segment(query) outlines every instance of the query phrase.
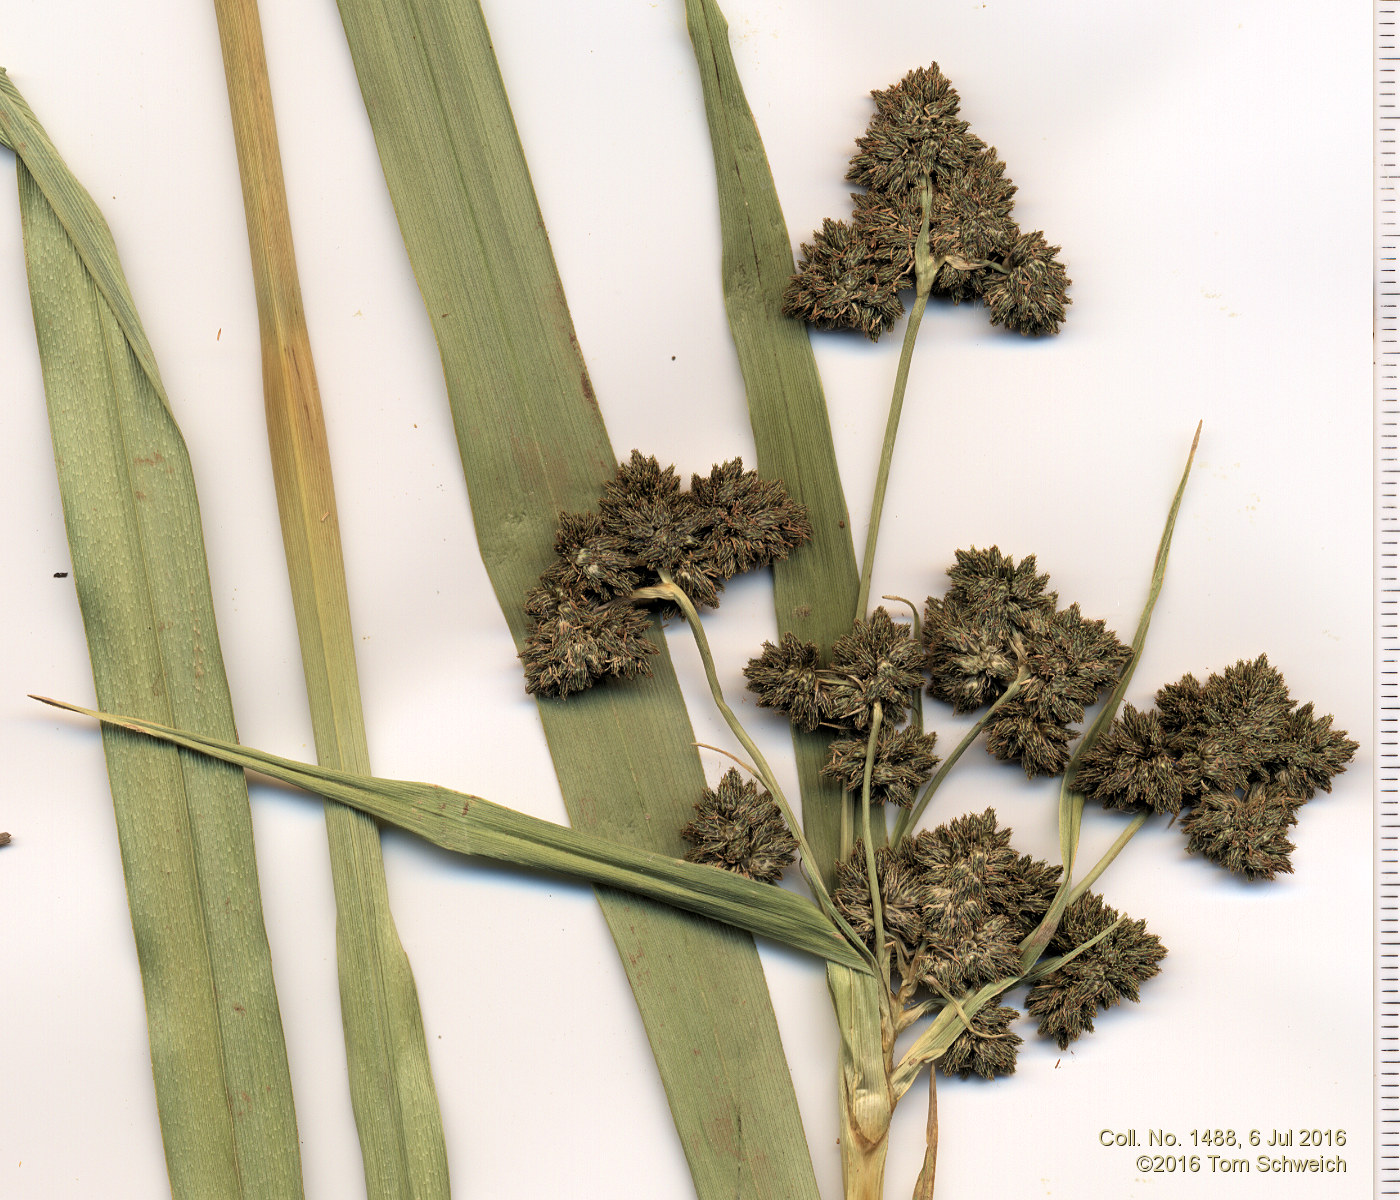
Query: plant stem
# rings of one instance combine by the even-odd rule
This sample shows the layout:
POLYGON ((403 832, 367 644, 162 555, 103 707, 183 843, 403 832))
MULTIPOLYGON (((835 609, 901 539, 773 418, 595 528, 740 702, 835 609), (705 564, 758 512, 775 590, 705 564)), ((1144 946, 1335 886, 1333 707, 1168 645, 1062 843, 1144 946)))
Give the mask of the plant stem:
POLYGON ((758 778, 762 783, 762 777, 754 766, 730 752, 719 747, 704 743, 692 743, 698 749, 704 749, 724 756, 730 759, 742 769, 758 778))
POLYGON ((938 266, 930 260, 928 248, 932 190, 931 180, 925 175, 921 192, 922 226, 915 248, 916 270, 916 297, 906 328, 886 426, 863 553, 855 619, 863 620, 867 613, 879 529, 914 346, 938 266))
POLYGON ((1062 792, 1059 819, 1062 861, 1060 882, 1050 907, 1034 931, 1022 941, 1020 965, 1023 974, 1031 969, 1044 952, 1058 927, 1069 900, 1074 860, 1077 852, 1084 797, 1078 794, 1062 792))
POLYGON ((896 846, 909 835, 918 822, 937 789, 960 758, 982 732, 988 722, 1001 706, 1018 694, 1029 673, 1023 669, 1007 689, 978 720, 968 731, 924 788, 915 802, 909 809, 902 812, 897 820, 891 842, 896 846))
POLYGON ((798 844, 803 872, 820 906, 858 950, 874 966, 874 958, 836 907, 823 882, 804 832, 766 759, 724 698, 718 678, 713 655, 697 611, 689 597, 672 579, 669 572, 661 570, 662 585, 644 590, 637 595, 663 597, 678 605, 689 626, 699 653, 714 703, 732 732, 748 752, 764 784, 770 792, 798 844))
POLYGON ((881 1200, 890 1121, 896 1101, 890 1075, 893 1034, 886 1017, 888 1009, 888 980, 861 974, 831 963, 826 976, 840 1035, 839 1070, 840 1143, 845 1200, 881 1200))
POLYGON ((882 723, 883 711, 881 702, 876 701, 873 707, 870 732, 867 743, 863 776, 861 804, 864 848, 867 876, 872 906, 876 957, 884 982, 889 980, 889 952, 884 933, 882 903, 874 845, 871 832, 871 784, 878 737, 882 723))

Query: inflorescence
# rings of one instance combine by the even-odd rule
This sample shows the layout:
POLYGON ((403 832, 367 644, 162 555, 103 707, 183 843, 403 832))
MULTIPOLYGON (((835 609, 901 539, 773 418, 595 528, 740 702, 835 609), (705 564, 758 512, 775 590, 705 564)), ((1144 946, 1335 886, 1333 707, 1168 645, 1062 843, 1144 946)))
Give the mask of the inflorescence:
POLYGON ((649 637, 650 617, 637 606, 653 599, 636 593, 669 578, 697 606, 714 606, 726 579, 782 558, 812 535, 804 507, 793 502, 781 482, 763 479, 737 459, 715 466, 708 476, 693 475, 689 491, 682 490, 674 468, 635 451, 606 485, 595 511, 561 514, 555 545, 556 558, 526 597, 525 610, 531 619, 522 657, 528 692, 558 697, 586 689, 602 679, 650 675, 648 660, 658 649, 649 637))
MULTIPOLYGON (((1020 946, 1050 909, 1060 878, 1060 868, 1015 851, 1009 829, 999 828, 994 810, 964 816, 875 853, 886 943, 892 952, 893 986, 906 1005, 924 995, 933 1002, 970 995, 986 985, 1021 975, 1020 946)), ((1027 1011, 1040 1019, 1039 1032, 1063 1046, 1091 1028, 1094 1014, 1123 1000, 1138 1000, 1138 985, 1156 973, 1165 949, 1140 921, 1124 921, 1097 896, 1086 894, 1067 908, 1050 948, 1057 956, 1080 949, 1070 961, 1040 977, 1027 996, 1027 1011)), ((939 1061, 945 1074, 993 1076, 1013 1073, 1021 1038, 1009 1026, 1021 1014, 1010 1005, 988 1005, 978 1010, 939 1061)), ((862 844, 839 866, 833 898, 849 923, 873 951, 875 928, 862 844)))
POLYGON ((1332 727, 1332 716, 1316 717, 1311 703, 1297 707, 1281 674, 1262 655, 1254 661, 1241 661, 1201 683, 1191 674, 1159 690, 1154 708, 1142 713, 1129 705, 1084 756, 1075 776, 1075 788, 1111 809, 1173 813, 1187 810, 1181 822, 1189 850, 1252 880, 1291 871, 1289 830, 1297 821, 1299 808, 1319 790, 1330 791, 1332 778, 1346 768, 1358 745, 1332 727))
POLYGON ((999 759, 1019 762, 1028 776, 1060 774, 1068 766, 1073 725, 1117 678, 1131 653, 1102 621, 1085 619, 1076 604, 1060 610, 1056 593, 1045 591, 1049 576, 1036 574, 1034 555, 1017 562, 995 548, 958 551, 945 597, 928 599, 919 640, 881 607, 833 644, 828 657, 817 645, 787 633, 778 643, 768 642, 743 671, 760 705, 786 713, 795 726, 807 732, 824 726, 836 732, 823 773, 854 793, 862 791, 868 730, 876 701, 883 711, 871 775, 871 801, 910 807, 938 764, 934 733, 924 733, 919 723, 898 729, 921 687, 964 713, 993 704, 1014 685, 1018 688, 986 720, 988 750, 999 759))
POLYGON ((722 777, 716 789, 706 789, 695 807, 696 817, 680 830, 681 836, 691 845, 685 856, 689 861, 717 866, 761 882, 777 882, 786 867, 796 860, 797 843, 772 796, 732 768, 722 777))
POLYGON ((929 257, 936 271, 930 287, 954 301, 982 299, 993 323, 1023 334, 1054 334, 1065 318, 1068 280, 1057 253, 1040 232, 1023 233, 1011 215, 1016 187, 1005 176, 1005 163, 959 117, 959 96, 936 64, 909 72, 899 84, 872 94, 877 108, 846 177, 867 190, 855 195, 851 222, 828 219, 802 250, 803 259, 784 296, 784 313, 823 328, 855 328, 875 341, 904 315, 898 291, 915 285, 916 250, 928 201, 929 257))
POLYGON ((809 731, 824 727, 837 732, 822 773, 857 795, 863 790, 867 744, 876 704, 881 708, 881 724, 875 743, 870 796, 872 803, 911 807, 921 786, 930 779, 940 759, 933 752, 937 736, 914 726, 899 728, 923 684, 924 651, 905 625, 896 624, 882 606, 867 619, 855 621, 850 632, 835 641, 826 660, 819 646, 786 633, 779 643, 765 642, 762 653, 743 669, 759 705, 785 712, 796 727, 809 731))
MULTIPOLYGON (((992 324, 1026 335, 1055 334, 1066 317, 1068 279, 1055 247, 1039 231, 1023 232, 1012 216, 1015 189, 997 152, 970 131, 950 82, 934 64, 873 95, 876 110, 846 176, 859 187, 850 221, 825 219, 784 292, 783 313, 825 329, 854 328, 876 341, 905 315, 900 291, 915 289, 873 504, 857 619, 827 647, 786 632, 747 664, 743 672, 759 706, 782 712, 799 732, 826 734, 827 758, 821 773, 858 802, 840 806, 837 861, 816 862, 776 777, 725 699, 695 608, 715 605, 726 579, 784 557, 812 535, 807 516, 780 482, 761 479, 734 459, 682 489, 673 469, 635 451, 606 486, 594 512, 561 514, 553 562, 525 601, 531 623, 522 656, 529 692, 563 697, 605 678, 644 675, 656 650, 645 605, 683 611, 692 628, 718 708, 752 757, 755 782, 731 768, 700 799, 682 834, 688 859, 773 885, 797 858, 833 928, 862 950, 880 983, 878 1014, 865 1009, 855 1031, 879 1036, 889 1083, 896 1039, 923 1017, 936 1014, 898 1069, 937 1062, 946 1075, 993 1077, 1014 1073, 1021 1039, 1007 993, 1025 985, 1024 1011, 1062 1050, 1093 1028, 1099 1012, 1138 997, 1167 952, 1159 939, 1088 889, 1152 812, 1179 817, 1189 850, 1252 880, 1292 871, 1290 831, 1302 806, 1346 767, 1358 747, 1309 704, 1299 706, 1263 655, 1199 681, 1190 674, 1158 691, 1153 709, 1119 708, 1136 655, 1106 624, 1062 603, 1031 555, 1016 561, 998 548, 958 550, 946 592, 901 624, 882 606, 866 614, 881 506, 915 338, 929 295, 984 302, 992 324), (914 833, 935 788, 980 733, 994 758, 1019 764, 1028 778, 1062 775, 1058 820, 1064 868, 1018 853, 992 808, 914 833), (1141 815, 1085 875, 1073 879, 1084 802, 1141 815), (982 714, 943 766, 923 722, 923 690, 960 712, 982 714), (1076 747, 1080 724, 1107 692, 1111 703, 1076 747)), ((1177 510, 1174 505, 1159 555, 1165 556, 1177 510)), ((916 1190, 931 1191, 931 1159, 916 1190)))
MULTIPOLYGON (((922 623, 898 624, 882 606, 825 649, 788 633, 747 664, 744 673, 759 705, 783 712, 797 729, 832 733, 824 775, 876 805, 914 807, 940 761, 919 710, 922 689, 963 713, 980 710, 989 752, 1035 776, 1073 772, 1069 788, 1114 810, 1181 814, 1188 849, 1252 879, 1291 871, 1289 831, 1301 806, 1345 768, 1358 746, 1308 704, 1297 706, 1280 674, 1261 656, 1199 681, 1190 675, 1161 689, 1148 712, 1129 706, 1074 758, 1069 748, 1086 713, 1119 678, 1133 655, 1112 630, 1060 601, 1032 556, 1016 560, 993 548, 958 550, 944 596, 926 600, 922 623)), ((962 1026, 939 1059, 946 1074, 993 1076, 1012 1073, 1021 1039, 1010 1027, 1021 1014, 998 998, 1014 980, 1029 982, 1024 1009, 1061 1048, 1092 1028, 1097 1012, 1137 996, 1167 951, 1141 921, 1126 919, 1094 893, 1071 891, 1059 868, 1018 853, 991 808, 868 852, 861 841, 837 867, 830 902, 876 958, 889 964, 891 996, 906 1015, 953 1004, 962 1026), (1038 943, 1046 956, 1028 974, 1021 956, 1038 943), (872 861, 881 906, 877 920, 870 875, 872 861)), ((673 470, 635 452, 606 487, 596 511, 561 516, 554 561, 526 599, 532 623, 523 657, 529 691, 562 696, 607 677, 645 674, 652 644, 645 604, 677 602, 676 587, 695 605, 714 605, 726 578, 787 555, 811 535, 805 514, 781 485, 726 462, 683 492, 673 470)), ((681 831, 691 859, 774 884, 797 855, 800 841, 772 794, 731 768, 695 805, 695 818, 681 831)), ((881 156, 870 141, 865 180, 908 191, 913 165, 881 156)))

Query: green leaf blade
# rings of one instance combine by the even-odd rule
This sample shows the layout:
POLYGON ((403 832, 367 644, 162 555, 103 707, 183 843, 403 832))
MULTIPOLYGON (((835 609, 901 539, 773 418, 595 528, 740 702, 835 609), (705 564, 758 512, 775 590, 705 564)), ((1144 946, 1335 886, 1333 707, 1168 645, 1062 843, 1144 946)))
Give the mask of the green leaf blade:
MULTIPOLYGON (((233 717, 216 631, 198 510, 189 463, 105 224, 4 73, 0 71, 0 135, 17 153, 26 260, 65 520, 99 701, 231 737, 233 717)), ((172 1193, 182 1200, 300 1197, 300 1157, 287 1062, 258 890, 246 786, 236 773, 183 751, 147 746, 113 730, 103 738, 146 1004, 154 1081, 172 1193)))
MULTIPOLYGON (((399 223, 439 346, 482 558, 517 644, 526 633, 522 598, 549 560, 559 511, 589 508, 617 465, 577 343, 484 21, 477 3, 448 4, 424 0, 341 0, 340 10, 399 223)), ((744 1196, 816 1198, 816 1186, 795 1097, 758 957, 748 938, 647 902, 602 891, 599 898, 644 1020, 698 1195, 730 1200, 738 1185, 744 1196), (720 1128, 742 1131, 742 1138, 715 1136, 720 1128)), ((665 650, 652 659, 654 678, 539 707, 571 823, 577 828, 675 857, 682 849, 678 833, 705 785, 683 701, 665 650)))
MULTIPOLYGON (((686 0, 687 21, 699 69, 715 162, 722 241, 724 301, 745 387, 760 471, 783 480, 792 496, 807 507, 814 537, 799 553, 773 565, 778 629, 825 647, 850 630, 857 603, 858 575, 844 492, 841 485, 824 395, 805 326, 781 314, 782 293, 794 269, 788 235, 761 140, 730 51, 727 22, 713 0, 686 0)), ((803 823, 823 877, 830 885, 838 853, 843 807, 855 821, 855 801, 820 773, 828 754, 829 736, 793 730, 803 807, 803 823)))

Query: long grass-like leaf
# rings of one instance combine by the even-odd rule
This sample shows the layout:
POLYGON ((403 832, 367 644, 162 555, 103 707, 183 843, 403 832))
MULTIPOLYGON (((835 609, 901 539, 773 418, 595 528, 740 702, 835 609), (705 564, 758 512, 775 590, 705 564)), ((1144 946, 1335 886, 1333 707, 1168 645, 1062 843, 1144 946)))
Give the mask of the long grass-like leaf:
MULTIPOLYGON (((590 507, 617 464, 592 393, 481 10, 476 0, 340 0, 340 10, 399 223, 440 349, 479 547, 516 642, 524 638, 523 595, 549 561, 559 512, 590 507)), ((796 1101, 759 961, 751 942, 741 935, 633 898, 602 892, 600 900, 644 1021, 699 1197, 816 1197, 817 1190, 796 1101), (673 965, 664 974, 647 967, 658 960, 673 965), (742 1138, 716 1136, 719 1129, 742 1130, 742 1138)), ((674 857, 683 847, 678 834, 704 784, 688 716, 665 651, 653 657, 654 678, 539 706, 570 821, 578 828, 674 857)))
MULTIPOLYGON (((367 775, 370 770, 329 450, 298 278, 267 68, 256 0, 215 0, 242 184, 262 347, 264 394, 273 470, 318 760, 329 767, 367 775)), ((378 828, 370 817, 340 804, 328 804, 325 812, 336 903, 337 965, 351 1098, 361 1147, 367 1191, 370 1198, 445 1197, 449 1194, 446 1148, 414 978, 391 914, 378 828)))
MULTIPOLYGON (((715 0, 686 0, 687 23, 699 71, 715 164, 721 229, 723 288, 727 314, 744 383, 760 469, 781 479, 808 509, 813 529, 812 545, 774 566, 777 628, 826 647, 847 630, 856 613, 859 578, 823 391, 805 326, 782 315, 782 295, 794 268, 787 230, 759 133, 746 99, 729 44, 727 23, 715 0)), ((880 1185, 893 1102, 886 1076, 879 990, 836 964, 828 968, 828 985, 842 1033, 839 1070, 843 1173, 849 1190, 860 1177, 874 1192, 880 1185)), ((842 829, 856 826, 856 799, 820 774, 828 756, 829 736, 792 730, 802 803, 804 828, 817 860, 815 867, 830 882, 842 849, 842 829)), ((885 825, 880 822, 872 840, 884 841, 885 825)))
MULTIPOLYGON (((188 458, 106 225, 6 75, 0 70, 0 141, 16 152, 29 283, 74 579, 83 615, 98 702, 232 739, 234 722, 215 623, 199 515, 188 458)), ((239 1200, 301 1196, 300 1155, 286 1056, 257 881, 246 787, 238 770, 111 729, 103 738, 145 999, 156 1093, 172 1193, 183 1200, 239 1200)))
POLYGON ((537 818, 472 795, 426 783, 376 778, 290 760, 222 739, 171 728, 157 722, 99 712, 40 696, 35 699, 133 732, 178 745, 342 803, 396 825, 449 850, 619 888, 765 936, 836 963, 868 973, 867 963, 812 903, 788 891, 756 882, 730 872, 638 849, 537 818))
MULTIPOLYGON (((768 160, 729 48, 729 27, 714 0, 685 0, 686 20, 699 69, 719 191, 720 234, 723 242, 724 305, 743 377, 760 470, 783 481, 812 517, 812 544, 773 567, 773 598, 780 630, 826 647, 850 629, 859 584, 855 552, 821 382, 805 325, 782 315, 782 293, 793 273, 792 251, 768 160)), ((856 801, 821 773, 830 741, 829 736, 792 730, 802 794, 802 822, 825 880, 833 878, 841 840, 842 808, 854 827, 856 801)))

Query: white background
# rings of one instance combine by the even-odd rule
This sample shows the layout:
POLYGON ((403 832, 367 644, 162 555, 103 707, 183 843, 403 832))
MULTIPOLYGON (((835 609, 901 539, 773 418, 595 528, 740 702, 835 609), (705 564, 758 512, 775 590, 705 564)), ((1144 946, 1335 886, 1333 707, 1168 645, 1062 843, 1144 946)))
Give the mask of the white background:
MULTIPOLYGON (((1103 880, 1110 902, 1147 921, 1171 948, 1163 974, 1068 1052, 1031 1040, 1014 1079, 941 1084, 940 1196, 1353 1197, 1369 1195, 1371 1162, 1370 31, 1368 6, 1285 0, 1183 0, 1175 4, 727 0, 735 51, 795 243, 848 206, 843 166, 871 110, 866 93, 935 58, 959 88, 973 129, 999 148, 1020 188, 1018 219, 1065 247, 1075 305, 1060 337, 1034 343, 991 329, 979 308, 931 305, 914 365, 874 592, 937 593, 955 547, 979 544, 1037 555, 1063 596, 1131 636, 1165 512, 1197 419, 1206 426, 1148 650, 1129 698, 1145 704, 1159 684, 1267 651, 1293 687, 1364 743, 1352 771, 1302 813, 1294 877, 1248 887, 1184 853, 1180 831, 1150 825, 1103 880), (1100 1147, 1100 1130, 1194 1129, 1345 1128, 1345 1177, 1141 1176, 1130 1151, 1100 1147)), ((551 765, 476 551, 436 353, 390 208, 333 2, 281 0, 263 16, 305 297, 335 460, 372 758, 378 773, 433 780, 562 821, 551 765)), ((36 691, 90 703, 90 680, 54 483, 12 185, 0 180, 0 510, 5 514, 0 653, 0 826, 15 836, 0 856, 0 1194, 8 1198, 151 1197, 165 1189, 139 982, 96 731, 24 699, 36 691)), ((242 739, 290 757, 313 754, 265 445, 256 321, 213 6, 164 0, 0 0, 0 59, 109 219, 198 476, 225 655, 242 739)), ((490 2, 486 11, 594 386, 619 454, 636 445, 689 472, 753 449, 721 301, 712 161, 680 2, 490 2)), ((394 910, 418 980, 459 1196, 686 1197, 692 1190, 623 975, 589 891, 464 862, 391 831, 384 840, 394 910)), ((261 875, 312 1198, 362 1193, 338 1019, 328 865, 319 803, 259 785, 252 794, 261 875)), ((832 1028, 820 968, 799 955, 763 950, 824 1196, 839 1195, 832 1028)), ((862 530, 899 338, 815 337, 855 529, 862 530)), ((1024 849, 1055 855, 1054 788, 973 752, 940 795, 937 820, 995 802, 1024 849)), ((742 664, 773 631, 767 580, 734 584, 708 626, 734 698, 742 664)), ((922 1150, 922 1086, 897 1115, 888 1194, 908 1195, 922 1150)), ((731 745, 701 692, 694 652, 673 635, 700 740, 731 745)), ((1085 853, 1112 840, 1123 818, 1093 811, 1085 819, 1085 853)), ((784 765, 785 731, 742 704, 784 765)), ((930 703, 929 720, 954 745, 959 723, 930 703)))

